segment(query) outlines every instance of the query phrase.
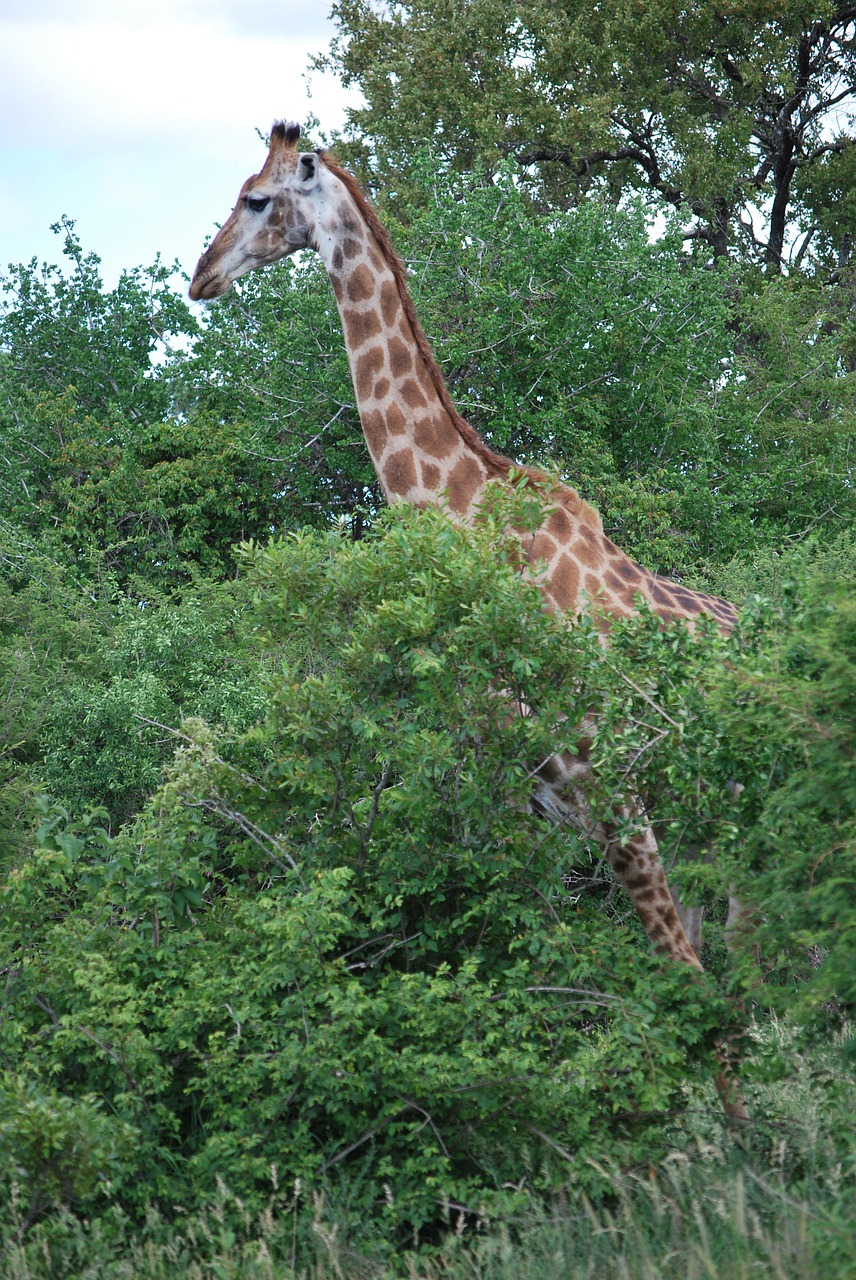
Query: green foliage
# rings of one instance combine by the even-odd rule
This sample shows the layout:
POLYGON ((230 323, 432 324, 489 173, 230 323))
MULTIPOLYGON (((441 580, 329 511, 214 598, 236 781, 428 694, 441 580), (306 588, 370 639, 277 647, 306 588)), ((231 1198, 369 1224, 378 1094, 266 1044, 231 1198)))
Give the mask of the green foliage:
POLYGON ((103 1102, 95 1096, 69 1097, 49 1088, 36 1087, 32 1081, 4 1073, 0 1078, 0 1155, 2 1159, 2 1187, 7 1203, 12 1183, 21 1188, 28 1197, 27 1219, 31 1221, 48 1208, 92 1199, 97 1193, 109 1193, 109 1175, 121 1165, 121 1151, 117 1141, 122 1138, 121 1128, 103 1114, 103 1102))
MULTIPOLYGON (((169 408, 169 379, 153 377, 154 359, 181 335, 193 334, 195 327, 189 307, 169 284, 171 270, 158 261, 148 270, 138 268, 125 272, 114 290, 104 291, 99 272, 100 259, 93 252, 84 252, 70 219, 64 218, 52 228, 62 238, 62 251, 70 266, 70 274, 45 263, 40 269, 35 261, 10 267, 9 274, 0 281, 5 296, 0 333, 0 344, 12 354, 16 384, 21 391, 60 396, 73 386, 75 406, 82 412, 101 419, 115 409, 126 419, 153 419, 169 408)), ((23 461, 39 464, 25 427, 16 411, 23 461)))
POLYGON ((427 330, 435 336, 442 363, 461 386, 459 404, 468 413, 468 398, 502 448, 531 454, 538 449, 571 455, 583 432, 601 437, 597 445, 582 444, 583 456, 611 450, 620 473, 650 467, 653 454, 665 468, 688 455, 690 443, 703 456, 706 412, 703 403, 711 377, 728 350, 728 302, 717 275, 688 269, 674 225, 654 242, 641 204, 621 211, 594 200, 575 212, 536 217, 507 171, 465 190, 437 176, 428 160, 413 174, 435 196, 430 210, 418 213, 406 232, 414 274, 413 286, 427 330))
MULTIPOLYGON (((523 461, 551 464, 601 507, 609 534, 652 569, 681 577, 727 562, 736 552, 800 536, 815 523, 852 521, 854 491, 848 427, 853 411, 852 324, 839 294, 805 280, 734 278, 682 253, 680 229, 669 223, 654 242, 643 209, 590 201, 575 210, 539 213, 506 171, 470 183, 437 175, 433 159, 410 163, 411 198, 399 195, 397 239, 411 268, 414 298, 458 404, 497 449, 523 461)), ((324 272, 316 259, 293 261, 246 278, 196 326, 188 320, 181 332, 193 348, 150 365, 154 333, 135 329, 114 359, 117 394, 98 397, 98 371, 115 347, 114 319, 153 306, 139 276, 128 276, 121 299, 100 289, 94 267, 77 249, 81 265, 70 280, 50 269, 36 290, 33 268, 21 268, 0 331, 9 356, 0 366, 0 424, 10 460, 3 478, 12 525, 91 578, 109 577, 138 594, 233 571, 232 543, 346 515, 357 536, 382 502, 356 414, 341 328, 324 272), (66 383, 75 370, 49 367, 41 348, 61 347, 74 310, 95 317, 78 344, 79 385, 66 383), (129 375, 135 359, 148 365, 141 390, 129 375), (22 361, 23 383, 12 371, 11 359, 22 361)), ((182 306, 163 282, 154 295, 164 316, 155 328, 182 324, 182 306)))
POLYGON ((202 716, 214 723, 240 731, 260 714, 263 704, 259 655, 244 617, 246 605, 239 587, 210 585, 205 599, 188 593, 181 602, 149 601, 144 605, 122 597, 116 598, 109 630, 98 638, 87 658, 56 693, 39 732, 41 786, 76 811, 93 804, 107 807, 114 827, 132 817, 158 785, 164 763, 172 756, 184 717, 202 716))
MULTIPOLYGON (((416 197, 392 200, 400 222, 395 237, 411 270, 410 287, 457 404, 497 449, 522 461, 552 464, 600 506, 610 535, 654 570, 680 576, 726 562, 737 552, 800 535, 815 521, 852 520, 853 480, 847 429, 854 396, 845 358, 853 341, 833 302, 811 283, 745 278, 738 295, 726 273, 684 257, 679 228, 670 224, 655 242, 641 207, 618 210, 593 200, 573 210, 539 215, 506 171, 470 183, 439 174, 426 157, 408 167, 416 197)), ((356 415, 340 327, 323 271, 314 259, 251 275, 209 313, 204 332, 182 374, 208 416, 248 423, 272 469, 268 485, 277 492, 277 523, 322 524, 332 515, 347 515, 357 533, 380 501, 356 415), (300 377, 280 353, 312 354, 311 375, 300 377)))
POLYGON ((1 283, 6 296, 0 322, 0 426, 6 463, 0 482, 6 516, 25 532, 46 539, 56 555, 99 576, 172 585, 200 568, 219 577, 232 568, 231 545, 279 522, 275 470, 258 448, 253 429, 202 411, 180 377, 185 351, 199 331, 189 308, 169 283, 170 272, 161 265, 125 273, 114 291, 103 290, 94 253, 84 253, 69 221, 62 223, 65 256, 73 263, 70 275, 53 266, 19 265, 1 283))
POLYGON ((32 822, 29 806, 31 787, 37 783, 40 758, 40 736, 52 707, 63 698, 66 685, 87 662, 87 656, 102 628, 108 624, 109 604, 82 592, 31 538, 7 525, 0 530, 4 574, 0 579, 0 808, 0 864, 5 865, 30 839, 32 822))
POLYGON ((130 421, 111 411, 107 421, 79 413, 72 388, 59 397, 45 397, 29 410, 28 427, 38 441, 44 475, 40 486, 31 488, 32 474, 19 491, 15 514, 26 532, 37 535, 41 530, 57 556, 84 568, 93 576, 105 576, 144 592, 192 579, 199 569, 218 578, 233 569, 232 544, 275 523, 277 502, 268 465, 253 451, 253 433, 201 413, 183 419, 149 422, 130 421))
POLYGON ((530 462, 551 461, 603 511, 608 529, 625 550, 662 572, 679 572, 700 557, 719 557, 737 533, 726 486, 706 483, 721 468, 731 426, 711 390, 730 349, 729 308, 723 281, 716 272, 693 269, 683 259, 676 227, 653 243, 642 207, 619 211, 595 202, 562 214, 537 217, 507 173, 466 190, 430 175, 428 163, 414 173, 435 198, 407 230, 416 302, 460 408, 500 451, 530 462))
POLYGON ((359 532, 361 508, 375 508, 382 499, 359 423, 340 324, 327 276, 315 255, 281 263, 264 274, 253 273, 239 281, 228 296, 209 309, 191 361, 183 371, 185 397, 208 419, 217 419, 232 433, 235 424, 247 423, 245 450, 265 465, 264 489, 270 494, 271 514, 266 524, 258 523, 253 537, 304 525, 325 527, 332 516, 349 515, 359 532))
POLYGON ((239 583, 203 583, 180 599, 163 598, 149 591, 145 600, 127 597, 114 582, 87 583, 49 559, 21 534, 16 555, 7 562, 8 583, 0 582, 0 708, 0 848, 3 866, 30 842, 32 826, 30 796, 46 789, 58 801, 79 813, 89 806, 106 807, 111 829, 133 816, 160 781, 162 766, 172 756, 184 718, 203 715, 212 723, 242 729, 257 717, 263 704, 261 659, 247 616, 247 590, 239 583))
MULTIPOLYGON (((825 268, 841 271, 849 266, 856 229, 856 183, 853 178, 856 153, 852 138, 837 139, 841 149, 832 150, 808 171, 797 175, 798 192, 802 209, 802 228, 805 234, 801 252, 808 252, 809 245, 825 268)), ((847 292, 852 291, 852 282, 847 281, 847 292)))
MULTIPOLYGON (((763 629, 749 627, 729 650, 716 636, 662 628, 646 615, 619 625, 605 655, 595 625, 571 627, 543 610, 538 590, 515 574, 507 524, 533 514, 536 497, 524 485, 506 502, 493 495, 476 530, 458 530, 440 512, 391 511, 378 534, 354 543, 338 533, 304 533, 244 552, 268 669, 263 718, 239 737, 191 720, 163 783, 127 825, 110 835, 101 809, 78 816, 45 800, 33 847, 6 875, 0 919, 3 953, 16 957, 0 1000, 0 1057, 37 1099, 26 1144, 26 1203, 37 1210, 72 1195, 108 1229, 104 1195, 138 1223, 151 1206, 202 1208, 223 1176, 249 1213, 265 1206, 273 1165, 298 1219, 294 1185, 325 1188, 347 1238, 377 1223, 391 1250, 440 1238, 448 1221, 507 1220, 554 1196, 610 1195, 617 1166, 656 1165, 678 1144, 688 1078, 701 1084, 714 1069, 713 1048, 735 1013, 708 981, 656 959, 580 833, 548 825, 528 810, 533 768, 561 743, 573 747, 584 711, 598 715, 592 818, 615 821, 629 784, 654 802, 666 856, 692 842, 719 838, 716 863, 684 873, 713 903, 736 878, 760 887, 776 908, 757 936, 763 955, 787 959, 775 1001, 798 1011, 833 999, 849 1011, 849 932, 832 937, 848 874, 836 853, 823 869, 792 858, 792 844, 829 826, 831 777, 843 833, 847 790, 836 748, 846 744, 849 613, 797 611, 818 642, 787 650, 788 702, 775 698, 763 629), (815 984, 795 989, 805 924, 828 956, 815 984), (748 778, 738 811, 726 785, 733 776, 748 778), (809 751, 815 766, 810 789, 797 768, 809 751), (822 711, 839 729, 817 733, 822 711), (509 714, 509 699, 526 704, 527 715, 509 714), (755 775, 735 773, 754 758, 755 775)), ((124 608, 98 662, 118 688, 134 668, 166 690, 198 688, 224 635, 193 600, 184 607, 124 608)), ((120 768, 109 754, 93 761, 105 785, 120 768)))
POLYGON ((852 528, 856 512, 851 442, 856 386, 848 354, 854 346, 852 319, 841 319, 838 295, 827 286, 797 278, 786 280, 777 278, 744 292, 740 308, 745 334, 733 357, 732 378, 721 394, 731 400, 723 415, 730 423, 725 464, 729 471, 729 496, 736 507, 750 511, 755 543, 777 546, 784 534, 790 540, 802 538, 824 521, 826 539, 852 528))
POLYGON ((747 898, 759 904, 760 918, 748 942, 760 948, 771 983, 759 998, 795 1009, 806 1024, 819 1019, 821 1026, 834 1016, 851 1018, 856 1004, 852 890, 856 868, 856 790, 854 783, 856 668, 856 615, 851 588, 854 573, 840 582, 821 579, 795 583, 777 619, 776 639, 761 646, 749 630, 745 662, 723 676, 721 710, 725 729, 742 763, 738 776, 747 782, 740 800, 741 858, 737 873, 747 898))
MULTIPOLYGON (((802 1058, 798 1079, 784 1094, 777 1085, 777 1119, 768 1148, 754 1160, 738 1148, 725 1149, 705 1132, 661 1169, 600 1168, 611 1184, 603 1198, 561 1196, 507 1221, 451 1211, 443 1240, 429 1251, 390 1249, 389 1240, 376 1238, 371 1220, 350 1221, 347 1199, 304 1181, 281 1185, 277 1169, 271 1169, 264 1210, 257 1214, 223 1181, 198 1210, 172 1215, 150 1209, 143 1225, 133 1221, 115 1204, 97 1216, 82 1217, 61 1208, 48 1221, 31 1223, 19 1191, 0 1230, 0 1275, 13 1279, 97 1274, 102 1280, 197 1279, 203 1267, 220 1278, 294 1280, 310 1274, 324 1280, 345 1276, 389 1280, 417 1275, 424 1280, 468 1280, 475 1276, 503 1280, 609 1280, 617 1273, 644 1280, 652 1276, 728 1280, 754 1273, 793 1276, 808 1280, 850 1280, 853 1202, 852 1157, 845 1154, 852 1078, 839 1076, 837 1098, 824 1085, 828 1070, 821 1054, 802 1058), (794 1178, 793 1158, 802 1146, 809 1158, 803 1174, 794 1178), (827 1126, 816 1127, 812 1111, 819 1105, 827 1116, 827 1126)), ((394 1181, 383 1192, 387 1203, 396 1194, 394 1181)))
MULTIPOLYGON (((269 718, 232 745, 192 723, 167 780, 135 821, 112 837, 48 812, 34 853, 7 878, 3 944, 20 958, 0 1018, 0 1053, 39 1064, 57 1088, 94 1093, 135 1136, 133 1164, 115 1186, 124 1204, 191 1202, 226 1168, 239 1195, 258 1196, 273 1162, 284 1179, 349 1181, 354 1215, 374 1212, 380 1185, 395 1182, 395 1201, 382 1211, 392 1234, 437 1226, 447 1205, 499 1211, 556 1186, 572 1157, 580 1185, 598 1183, 583 1163, 585 1153, 632 1161, 660 1151, 688 1069, 705 1074, 727 1009, 691 972, 658 964, 634 927, 614 918, 605 932, 599 892, 569 900, 562 874, 589 857, 578 839, 526 812, 531 771, 563 734, 572 743, 599 650, 597 629, 580 629, 577 643, 497 553, 504 520, 493 514, 472 537, 438 514, 401 511, 381 537, 354 544, 333 535, 303 535, 249 554, 271 651, 305 653, 271 678, 269 718), (526 700, 530 715, 509 715, 508 696, 526 700)), ((628 732, 614 745, 616 779, 639 742, 628 732)), ((636 674, 654 631, 626 659, 636 674)), ((627 717, 625 698, 604 706, 605 717, 627 717)))
POLYGON ((541 197, 559 209, 593 187, 614 196, 640 189, 692 215, 691 233, 721 254, 737 244, 742 255, 780 264, 795 174, 809 185, 832 147, 827 132, 840 128, 842 102, 852 99, 853 54, 849 8, 840 4, 770 6, 765 0, 719 8, 710 4, 684 5, 671 0, 556 4, 549 0, 472 0, 463 6, 448 0, 338 0, 332 11, 339 30, 328 53, 315 61, 361 91, 360 105, 350 109, 350 158, 359 158, 382 190, 407 189, 413 153, 429 144, 439 164, 468 172, 513 155, 541 197))

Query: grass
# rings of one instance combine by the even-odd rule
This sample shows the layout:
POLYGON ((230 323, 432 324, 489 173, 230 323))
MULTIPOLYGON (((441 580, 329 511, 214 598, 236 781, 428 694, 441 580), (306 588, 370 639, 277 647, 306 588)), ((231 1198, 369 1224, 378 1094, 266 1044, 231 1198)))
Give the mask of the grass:
POLYGON ((311 1238, 294 1214, 265 1213, 236 1229, 228 1224, 229 1196, 193 1221, 169 1223, 153 1215, 139 1235, 116 1221, 87 1223, 66 1214, 7 1251, 0 1273, 7 1280, 188 1280, 303 1280, 550 1280, 772 1280, 843 1280, 856 1275, 852 1229, 843 1203, 821 1202, 816 1188, 798 1200, 778 1181, 743 1170, 722 1170, 704 1179, 689 1160, 653 1177, 625 1178, 617 1182, 613 1205, 565 1204, 526 1223, 489 1229, 473 1238, 453 1224, 441 1250, 432 1257, 405 1256, 383 1263, 347 1246, 320 1195, 310 1206, 311 1238))
POLYGON ((26 1230, 23 1205, 13 1199, 6 1223, 0 1223, 0 1280, 795 1280, 856 1280, 856 1173, 850 1101, 854 1080, 831 1051, 804 1057, 790 1051, 794 1071, 786 1081, 755 1088, 753 1127, 740 1142, 726 1139, 710 1108, 698 1108, 691 1132, 662 1166, 634 1171, 599 1170, 609 1191, 596 1202, 568 1190, 524 1219, 493 1224, 451 1219, 446 1234, 430 1254, 389 1255, 381 1219, 364 1225, 360 1239, 347 1238, 334 1202, 318 1190, 272 1187, 271 1199, 262 1213, 251 1212, 221 1183, 217 1199, 197 1215, 150 1213, 144 1224, 133 1224, 117 1207, 89 1221, 63 1208, 26 1230))

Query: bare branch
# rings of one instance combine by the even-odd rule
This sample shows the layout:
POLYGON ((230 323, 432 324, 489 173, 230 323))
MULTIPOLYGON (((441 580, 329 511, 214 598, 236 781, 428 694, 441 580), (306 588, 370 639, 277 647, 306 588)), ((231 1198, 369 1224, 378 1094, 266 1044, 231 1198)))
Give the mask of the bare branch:
MULTIPOLYGON (((583 996, 583 1002, 606 1005, 620 1000, 620 997, 595 990, 580 988, 546 985, 525 986, 519 990, 525 993, 540 993, 583 996)), ((492 1003, 508 997, 508 992, 494 993, 489 998, 492 1003)))

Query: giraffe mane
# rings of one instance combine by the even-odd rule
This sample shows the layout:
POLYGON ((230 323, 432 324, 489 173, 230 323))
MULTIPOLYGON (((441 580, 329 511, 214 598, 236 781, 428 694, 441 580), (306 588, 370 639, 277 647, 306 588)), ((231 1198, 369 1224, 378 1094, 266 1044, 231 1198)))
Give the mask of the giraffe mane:
POLYGON ((326 166, 345 186, 364 220, 394 278, 405 315, 412 329, 416 345, 423 359, 441 403, 464 441, 482 460, 495 478, 505 477, 513 469, 542 484, 549 479, 548 497, 569 508, 577 518, 601 533, 603 528, 600 513, 582 498, 573 486, 550 479, 539 469, 520 465, 493 450, 470 423, 461 415, 454 404, 430 343, 423 331, 407 286, 406 271, 400 258, 393 247, 387 231, 369 202, 356 178, 341 166, 325 151, 319 154, 326 166))

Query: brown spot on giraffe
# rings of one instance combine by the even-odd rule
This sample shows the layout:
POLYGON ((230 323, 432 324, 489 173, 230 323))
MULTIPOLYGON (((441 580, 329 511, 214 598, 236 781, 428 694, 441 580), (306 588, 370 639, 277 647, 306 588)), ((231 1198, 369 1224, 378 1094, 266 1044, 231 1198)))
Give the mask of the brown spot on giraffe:
POLYGON ((400 393, 403 399, 410 409, 417 409, 425 407, 428 403, 424 393, 416 381, 412 378, 408 378, 401 384, 400 393))
POLYGON ((373 310, 349 309, 343 312, 343 323, 348 340, 354 349, 364 346, 368 341, 377 337, 381 332, 381 324, 378 316, 373 310))
POLYGON ((390 369, 393 379, 401 379, 413 369, 413 358, 410 350, 400 337, 389 338, 387 345, 390 369))
POLYGON ((627 590, 627 584, 614 572, 610 570, 604 576, 604 581, 607 588, 621 600, 627 590))
MULTIPOLYGON (((600 567, 604 559, 602 552, 594 539, 590 536, 586 537, 580 536, 573 543, 569 549, 571 553, 583 567, 594 569, 600 567)), ((580 533, 582 534, 586 526, 581 526, 580 533)))
POLYGON ((411 449, 404 447, 384 460, 383 469, 386 490, 390 493, 402 497, 417 487, 417 477, 413 454, 411 449))
POLYGON ((373 387, 377 377, 384 367, 384 355, 382 349, 378 347, 374 347, 358 357, 354 374, 354 381, 359 401, 366 402, 370 400, 373 387))
POLYGON ((573 529, 572 523, 568 515, 561 507, 557 507, 548 516, 545 527, 546 531, 557 540, 559 544, 563 544, 570 540, 573 529))
POLYGON ((461 514, 468 510, 477 492, 483 487, 485 480, 485 472, 478 460, 470 455, 464 455, 455 465, 449 477, 448 486, 449 506, 454 513, 461 514))
POLYGON ((538 771, 538 776, 546 782, 554 784, 560 783, 564 780, 565 772, 558 758, 555 756, 550 758, 541 764, 538 771))
POLYGON ((628 582, 641 582, 644 578, 644 571, 625 555, 622 552, 613 567, 614 571, 628 582))
POLYGON ((432 416, 419 419, 414 430, 414 440, 418 449, 433 458, 445 459, 459 446, 460 438, 447 416, 432 416))
POLYGON ((381 288, 381 296, 380 300, 382 317, 387 330, 392 329, 398 317, 401 307, 401 303, 398 290, 394 282, 390 280, 385 280, 381 288))
POLYGON ((405 434, 407 430, 407 420, 401 408, 397 403, 392 403, 386 411, 386 424, 390 433, 396 435, 405 434))
POLYGON ((531 564, 535 564, 539 561, 550 563, 557 552, 557 545, 553 538, 543 532, 539 532, 534 537, 531 544, 528 558, 531 564))
POLYGON ((592 573, 586 573, 584 580, 584 588, 592 602, 597 601, 602 591, 601 579, 592 573))
POLYGON ((372 298, 375 292, 375 277, 365 264, 361 264, 352 271, 347 278, 346 290, 349 300, 356 303, 364 302, 372 298))
POLYGON ((580 572, 579 567, 569 555, 563 554, 550 573, 547 588, 557 606, 561 610, 570 612, 575 606, 579 598, 579 590, 580 572))
POLYGON ((618 598, 632 611, 636 611, 638 604, 638 589, 629 584, 624 584, 618 598))
POLYGON ((378 458, 382 455, 387 439, 387 429, 383 414, 376 410, 365 410, 361 415, 361 424, 368 444, 373 457, 378 458))
POLYGON ((439 490, 442 479, 442 473, 440 468, 434 464, 424 460, 420 462, 420 467, 423 485, 427 489, 435 491, 439 490))

